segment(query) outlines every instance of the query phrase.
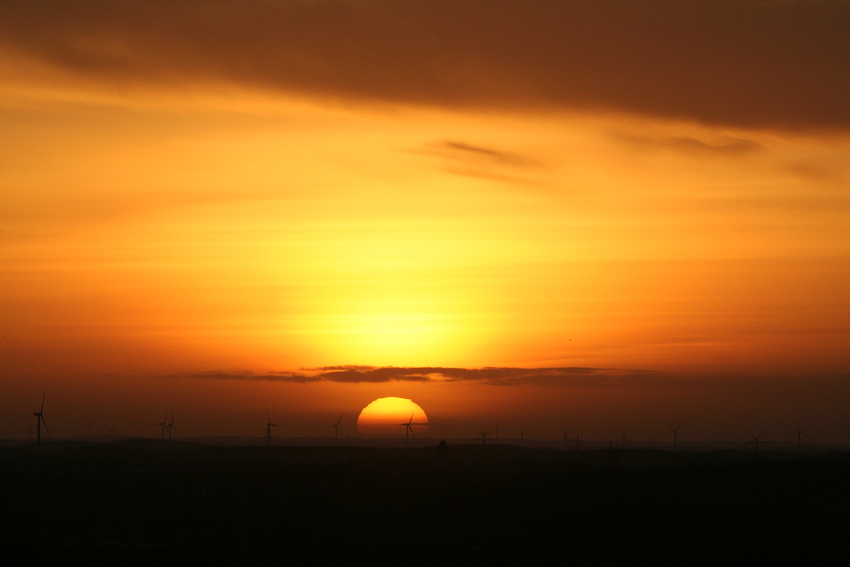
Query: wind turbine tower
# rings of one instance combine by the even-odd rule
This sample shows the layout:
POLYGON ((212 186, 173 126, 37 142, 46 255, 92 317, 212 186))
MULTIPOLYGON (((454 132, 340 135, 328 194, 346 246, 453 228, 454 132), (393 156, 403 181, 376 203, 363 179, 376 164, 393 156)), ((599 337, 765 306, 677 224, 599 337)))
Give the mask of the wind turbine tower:
POLYGON ((798 424, 797 436, 798 442, 798 450, 801 450, 802 448, 801 440, 801 436, 805 435, 805 434, 801 429, 800 425, 798 424))
POLYGON ((409 448, 409 437, 411 434, 415 436, 415 434, 413 431, 412 426, 413 412, 408 420, 409 421, 398 425, 405 427, 406 444, 409 448))
POLYGON ((269 414, 266 409, 267 420, 266 437, 266 446, 269 447, 271 446, 271 441, 272 437, 271 428, 274 427, 282 427, 279 425, 271 422, 269 414))
POLYGON ((176 432, 176 428, 174 425, 174 413, 172 412, 171 422, 166 426, 168 430, 169 436, 169 441, 173 440, 172 439, 172 432, 176 432))
POLYGON ((486 446, 486 442, 487 436, 491 432, 487 431, 484 431, 480 432, 482 439, 482 445, 483 447, 486 446))
POLYGON ((161 440, 165 440, 164 439, 165 432, 168 427, 167 419, 168 415, 167 411, 163 421, 162 423, 156 424, 156 425, 160 426, 161 430, 161 440))
POLYGON ((673 439, 674 451, 677 447, 677 443, 678 433, 680 426, 675 427, 677 428, 671 428, 671 432, 673 433, 673 439))
POLYGON ((406 428, 406 442, 409 447, 409 439, 410 435, 415 436, 415 433, 412 427, 414 425, 428 425, 428 422, 420 423, 414 422, 412 421, 414 413, 412 413, 408 421, 404 423, 398 425, 406 428))
POLYGON ((43 413, 44 406, 46 395, 46 391, 43 396, 41 407, 39 411, 33 414, 37 419, 37 444, 41 445, 40 444, 41 430, 42 423, 49 434, 49 429, 44 418, 43 413))
POLYGON ((340 431, 340 423, 342 418, 344 414, 341 414, 338 420, 335 424, 331 424, 334 428, 335 434, 335 443, 338 444, 338 440, 341 435, 342 435, 340 431))

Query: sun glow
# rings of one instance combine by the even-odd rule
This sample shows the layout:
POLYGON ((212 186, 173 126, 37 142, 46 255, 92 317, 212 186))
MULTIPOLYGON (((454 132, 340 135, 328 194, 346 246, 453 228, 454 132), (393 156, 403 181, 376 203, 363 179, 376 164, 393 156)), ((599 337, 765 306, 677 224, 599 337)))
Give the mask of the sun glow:
POLYGON ((414 433, 427 432, 428 424, 427 416, 420 406, 408 398, 391 397, 385 397, 374 400, 361 411, 357 421, 357 426, 359 434, 405 434, 405 424, 411 424, 414 433))

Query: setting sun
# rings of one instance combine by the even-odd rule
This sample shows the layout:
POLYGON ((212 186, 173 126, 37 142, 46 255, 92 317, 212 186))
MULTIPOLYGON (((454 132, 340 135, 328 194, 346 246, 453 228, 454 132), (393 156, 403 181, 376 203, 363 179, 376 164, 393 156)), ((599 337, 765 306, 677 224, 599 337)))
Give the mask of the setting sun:
POLYGON ((357 425, 359 434, 401 434, 405 433, 404 427, 409 425, 413 432, 427 432, 428 418, 420 406, 409 399, 396 397, 383 397, 375 400, 366 406, 361 412, 358 418, 357 425))

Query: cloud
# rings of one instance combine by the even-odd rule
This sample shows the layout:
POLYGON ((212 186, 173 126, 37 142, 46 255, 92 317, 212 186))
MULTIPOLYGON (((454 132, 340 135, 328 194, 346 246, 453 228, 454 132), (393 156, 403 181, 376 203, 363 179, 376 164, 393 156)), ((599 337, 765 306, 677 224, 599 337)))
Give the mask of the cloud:
POLYGON ((174 375, 173 378, 192 378, 210 380, 236 380, 289 382, 300 383, 319 382, 321 378, 300 373, 290 372, 270 372, 263 374, 258 374, 250 371, 238 372, 211 371, 205 372, 174 375))
POLYGON ((81 2, 7 0, 0 5, 0 56, 14 63, 16 77, 27 61, 41 74, 46 67, 71 80, 121 88, 143 85, 169 88, 223 82, 258 89, 320 97, 486 109, 504 108, 530 111, 552 109, 608 109, 727 125, 790 128, 850 128, 850 43, 850 3, 843 1, 741 2, 737 0, 566 0, 557 2, 520 0, 342 1, 259 0, 143 2, 112 0, 81 2))
POLYGON ((669 385, 669 378, 661 372, 641 370, 625 370, 577 367, 533 368, 491 367, 473 369, 445 367, 383 367, 361 366, 330 366, 311 369, 304 369, 300 372, 271 372, 260 374, 249 372, 238 372, 232 373, 217 371, 176 376, 191 378, 221 380, 250 380, 307 383, 323 381, 345 383, 429 382, 433 383, 470 382, 502 386, 541 385, 555 387, 652 387, 669 385))
POLYGON ((627 136, 620 136, 624 140, 635 145, 651 149, 658 148, 671 149, 682 153, 702 155, 737 155, 750 153, 763 150, 764 146, 753 140, 730 136, 725 136, 718 140, 706 141, 686 136, 655 139, 643 137, 627 136))
POLYGON ((446 162, 445 171, 455 175, 491 180, 513 184, 528 185, 541 185, 540 181, 527 177, 516 175, 517 171, 539 169, 544 168, 542 163, 519 153, 491 147, 487 147, 456 140, 443 140, 426 144, 412 151, 415 153, 440 158, 446 162))
POLYGON ((488 147, 479 146, 460 141, 445 140, 432 145, 437 154, 446 157, 459 160, 470 160, 490 162, 496 164, 517 167, 535 167, 539 165, 534 161, 519 154, 488 147))

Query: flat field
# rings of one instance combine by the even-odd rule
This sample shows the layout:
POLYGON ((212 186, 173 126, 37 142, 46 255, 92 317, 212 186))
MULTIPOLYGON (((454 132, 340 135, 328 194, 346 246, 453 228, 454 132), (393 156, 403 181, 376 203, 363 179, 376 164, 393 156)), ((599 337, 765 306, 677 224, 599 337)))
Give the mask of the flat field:
POLYGON ((529 559, 547 561, 554 557, 570 564, 619 565, 640 562, 695 564, 741 559, 762 563, 773 560, 817 564, 848 556, 850 542, 850 454, 845 452, 596 450, 575 452, 501 445, 457 445, 411 448, 325 447, 213 447, 195 443, 127 440, 108 443, 59 442, 0 448, 0 536, 4 549, 22 551, 34 559, 245 559, 255 557, 314 564, 356 558, 403 564, 438 561, 506 563, 529 559))

